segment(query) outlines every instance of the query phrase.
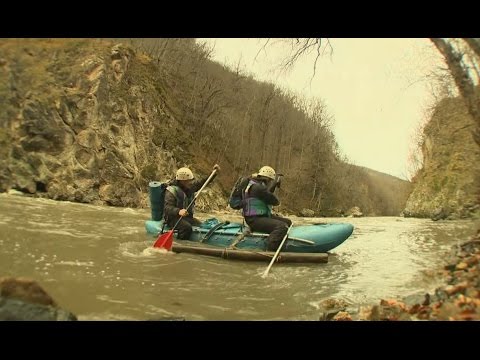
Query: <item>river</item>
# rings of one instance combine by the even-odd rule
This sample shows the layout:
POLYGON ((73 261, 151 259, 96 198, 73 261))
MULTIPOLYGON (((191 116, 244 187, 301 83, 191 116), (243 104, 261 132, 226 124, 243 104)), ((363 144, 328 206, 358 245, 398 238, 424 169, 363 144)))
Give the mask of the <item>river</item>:
MULTIPOLYGON (((327 264, 274 264, 267 278, 260 277, 268 263, 234 261, 198 255, 169 253, 152 247, 155 238, 145 233, 144 223, 150 216, 150 210, 99 206, 4 194, 0 195, 0 276, 32 277, 49 293, 60 306, 76 314, 79 320, 146 320, 169 319, 204 320, 318 320, 325 299, 342 300, 353 309, 388 298, 398 298, 420 291, 430 291, 441 283, 435 270, 442 266, 451 246, 467 240, 479 226, 472 221, 437 221, 396 217, 335 218, 294 218, 295 224, 306 224, 318 222, 349 222, 356 226, 352 236, 332 251, 327 264)), ((203 220, 214 216, 222 220, 240 220, 238 216, 225 213, 201 214, 195 215, 203 220)))

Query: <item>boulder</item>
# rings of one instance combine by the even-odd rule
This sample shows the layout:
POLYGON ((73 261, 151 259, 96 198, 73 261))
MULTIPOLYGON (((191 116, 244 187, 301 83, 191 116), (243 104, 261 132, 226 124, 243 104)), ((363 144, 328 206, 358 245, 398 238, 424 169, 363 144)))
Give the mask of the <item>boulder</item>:
POLYGON ((347 212, 348 216, 353 217, 363 217, 363 214, 361 210, 358 206, 354 206, 347 212))
POLYGON ((7 298, 13 298, 31 303, 44 305, 57 306, 55 302, 38 283, 32 280, 24 278, 2 277, 0 280, 0 296, 7 298))
POLYGON ((313 210, 304 208, 300 212, 300 216, 305 217, 313 217, 315 214, 313 210))
POLYGON ((76 316, 70 312, 59 308, 57 304, 51 296, 34 280, 24 278, 2 277, 0 280, 0 320, 77 320, 76 316))

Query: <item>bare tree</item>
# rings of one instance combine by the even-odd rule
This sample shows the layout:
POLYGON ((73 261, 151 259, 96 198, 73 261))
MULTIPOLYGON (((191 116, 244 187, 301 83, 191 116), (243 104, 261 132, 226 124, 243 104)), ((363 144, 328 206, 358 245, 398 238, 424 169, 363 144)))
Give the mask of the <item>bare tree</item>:
POLYGON ((480 38, 463 38, 463 39, 474 52, 480 59, 480 38))
POLYGON ((431 111, 425 118, 426 120, 418 124, 415 129, 414 132, 411 145, 410 146, 407 158, 407 176, 410 181, 413 181, 418 173, 423 168, 424 162, 423 152, 425 140, 424 129, 426 124, 431 117, 431 111))
POLYGON ((271 105, 272 101, 277 94, 277 90, 273 85, 268 93, 264 95, 260 109, 259 115, 257 119, 257 128, 260 134, 260 146, 261 150, 260 161, 263 164, 266 160, 266 151, 267 135, 271 125, 273 118, 270 114, 271 105))
MULTIPOLYGON (((330 43, 329 39, 315 38, 293 38, 291 39, 280 39, 275 42, 282 42, 286 44, 290 51, 289 55, 285 57, 280 66, 284 72, 288 72, 296 63, 301 57, 306 56, 312 53, 315 53, 315 57, 313 65, 313 73, 312 80, 316 73, 316 67, 319 58, 328 52, 331 56, 333 53, 333 48, 330 43)), ((269 44, 270 40, 268 38, 263 47, 264 48, 269 44)))
MULTIPOLYGON (((478 93, 466 67, 462 60, 463 58, 463 53, 456 51, 452 45, 446 40, 439 38, 430 38, 432 42, 443 56, 452 75, 460 93, 466 104, 469 112, 476 122, 478 126, 474 133, 475 140, 480 146, 480 103, 478 93)), ((314 48, 317 52, 313 67, 315 73, 317 61, 322 52, 321 51, 323 42, 321 38, 310 38, 300 39, 282 39, 289 42, 291 49, 290 55, 286 57, 283 63, 283 69, 291 68, 301 57, 311 53, 314 48)), ((480 56, 480 38, 467 38, 463 40, 477 56, 480 56)), ((333 50, 327 38, 325 40, 332 54, 333 50)), ((268 44, 269 40, 265 43, 264 47, 268 44)))
MULTIPOLYGON (((477 90, 475 89, 475 85, 462 61, 463 55, 462 53, 457 52, 449 42, 440 38, 431 38, 431 40, 443 56, 454 78, 456 84, 469 112, 477 124, 477 128, 473 133, 475 141, 480 145, 480 101, 477 90)), ((474 42, 475 46, 477 43, 475 40, 474 42)))

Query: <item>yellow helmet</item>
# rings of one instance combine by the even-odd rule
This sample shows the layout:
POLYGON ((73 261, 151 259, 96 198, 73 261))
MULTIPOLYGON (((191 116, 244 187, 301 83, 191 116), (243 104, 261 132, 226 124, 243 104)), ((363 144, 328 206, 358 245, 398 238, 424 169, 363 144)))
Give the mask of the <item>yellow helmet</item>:
POLYGON ((259 176, 263 176, 271 179, 275 179, 276 174, 274 169, 268 166, 264 166, 259 170, 258 174, 259 176))
POLYGON ((193 173, 192 172, 189 168, 183 167, 179 169, 178 169, 176 173, 176 180, 190 180, 194 179, 193 173))

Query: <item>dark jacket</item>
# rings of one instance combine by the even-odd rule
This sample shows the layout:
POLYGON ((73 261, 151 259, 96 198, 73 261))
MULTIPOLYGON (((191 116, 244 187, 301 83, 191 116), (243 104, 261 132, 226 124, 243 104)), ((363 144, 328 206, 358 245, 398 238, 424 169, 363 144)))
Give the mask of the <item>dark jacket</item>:
MULTIPOLYGON (((165 191, 164 214, 165 219, 172 219, 178 216, 179 211, 183 208, 178 207, 178 199, 169 191, 165 191)), ((204 178, 194 182, 189 190, 182 188, 177 180, 173 180, 169 182, 169 185, 178 186, 185 194, 188 198, 193 199, 194 194, 202 187, 208 178, 209 177, 204 178)), ((188 213, 187 217, 193 218, 194 208, 195 203, 188 209, 188 213)), ((217 174, 215 174, 210 181, 210 183, 214 180, 217 174)))
POLYGON ((253 178, 257 183, 251 186, 249 190, 249 196, 257 198, 265 202, 265 204, 274 206, 279 205, 279 200, 275 194, 273 193, 275 189, 276 185, 271 183, 267 185, 262 181, 258 181, 258 178, 253 178))

